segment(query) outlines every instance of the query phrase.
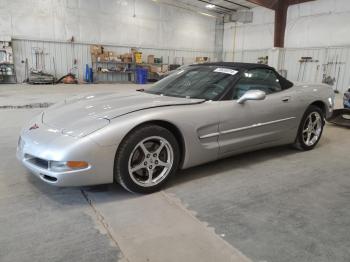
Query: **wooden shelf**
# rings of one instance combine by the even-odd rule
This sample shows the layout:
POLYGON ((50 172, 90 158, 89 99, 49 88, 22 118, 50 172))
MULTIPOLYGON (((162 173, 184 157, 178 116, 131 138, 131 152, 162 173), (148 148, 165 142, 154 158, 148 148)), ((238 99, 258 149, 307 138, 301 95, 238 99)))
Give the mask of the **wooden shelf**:
POLYGON ((93 73, 99 73, 103 74, 114 73, 129 74, 135 73, 131 71, 126 72, 120 71, 108 71, 106 72, 98 71, 93 73))
POLYGON ((115 61, 95 61, 91 63, 95 64, 93 63, 98 64, 100 63, 101 64, 120 64, 129 65, 133 65, 134 63, 123 62, 115 61))

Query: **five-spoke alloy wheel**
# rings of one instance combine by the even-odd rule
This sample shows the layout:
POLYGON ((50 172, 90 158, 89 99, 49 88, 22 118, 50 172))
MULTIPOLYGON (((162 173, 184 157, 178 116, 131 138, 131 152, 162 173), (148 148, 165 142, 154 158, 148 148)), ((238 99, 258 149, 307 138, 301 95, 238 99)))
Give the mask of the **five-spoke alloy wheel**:
POLYGON ((323 126, 322 116, 317 112, 313 112, 308 115, 308 116, 305 122, 304 121, 303 134, 303 139, 304 143, 308 146, 311 146, 315 144, 319 139, 323 126))
POLYGON ((324 123, 324 118, 322 110, 319 107, 311 105, 306 111, 301 122, 299 129, 298 135, 296 139, 295 146, 300 149, 305 150, 309 150, 315 147, 319 141, 321 137, 323 131, 324 123))
POLYGON ((123 187, 132 192, 149 193, 159 190, 171 175, 173 173, 177 171, 179 160, 179 146, 175 137, 168 129, 154 125, 148 125, 136 129, 129 134, 122 142, 117 153, 115 161, 115 178, 123 187))
POLYGON ((174 153, 171 145, 165 138, 157 136, 153 136, 145 139, 138 143, 129 157, 128 165, 129 174, 133 181, 138 185, 147 187, 156 185, 166 178, 170 171, 173 164, 174 157, 174 153))

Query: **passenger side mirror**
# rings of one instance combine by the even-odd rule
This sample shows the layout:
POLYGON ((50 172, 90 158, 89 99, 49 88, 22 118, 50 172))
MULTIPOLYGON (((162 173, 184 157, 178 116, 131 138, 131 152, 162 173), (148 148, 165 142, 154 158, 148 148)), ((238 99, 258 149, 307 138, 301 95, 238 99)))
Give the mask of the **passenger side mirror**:
POLYGON ((237 101, 237 103, 242 104, 246 101, 249 100, 264 100, 266 96, 266 93, 264 91, 258 90, 249 90, 243 94, 237 101))

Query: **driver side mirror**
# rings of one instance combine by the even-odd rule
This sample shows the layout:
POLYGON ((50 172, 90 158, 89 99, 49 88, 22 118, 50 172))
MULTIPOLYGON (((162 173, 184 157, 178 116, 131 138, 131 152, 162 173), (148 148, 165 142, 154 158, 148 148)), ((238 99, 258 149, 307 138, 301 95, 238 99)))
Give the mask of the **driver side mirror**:
POLYGON ((264 91, 258 90, 249 90, 243 94, 237 101, 237 103, 242 104, 246 101, 251 100, 264 100, 266 97, 266 93, 264 91))

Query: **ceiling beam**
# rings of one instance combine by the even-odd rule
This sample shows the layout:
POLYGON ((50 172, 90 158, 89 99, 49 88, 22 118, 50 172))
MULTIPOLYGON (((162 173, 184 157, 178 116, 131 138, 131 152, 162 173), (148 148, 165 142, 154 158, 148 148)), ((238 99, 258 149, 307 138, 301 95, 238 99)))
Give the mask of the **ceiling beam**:
POLYGON ((239 3, 233 2, 235 1, 225 0, 221 0, 232 4, 233 4, 237 6, 239 6, 246 9, 251 9, 251 8, 245 5, 239 3))
POLYGON ((280 4, 283 3, 288 5, 288 6, 292 5, 299 4, 312 1, 316 1, 314 0, 245 0, 247 1, 257 5, 265 7, 271 9, 276 10, 280 4))
POLYGON ((289 0, 289 6, 292 5, 299 4, 312 1, 316 1, 314 0, 289 0))
POLYGON ((271 9, 275 9, 276 3, 280 0, 247 0, 247 1, 257 5, 265 7, 271 9))
POLYGON ((238 10, 234 9, 233 9, 223 6, 207 1, 203 0, 198 0, 196 1, 202 2, 208 4, 210 4, 215 5, 215 6, 225 10, 234 12, 238 10))

